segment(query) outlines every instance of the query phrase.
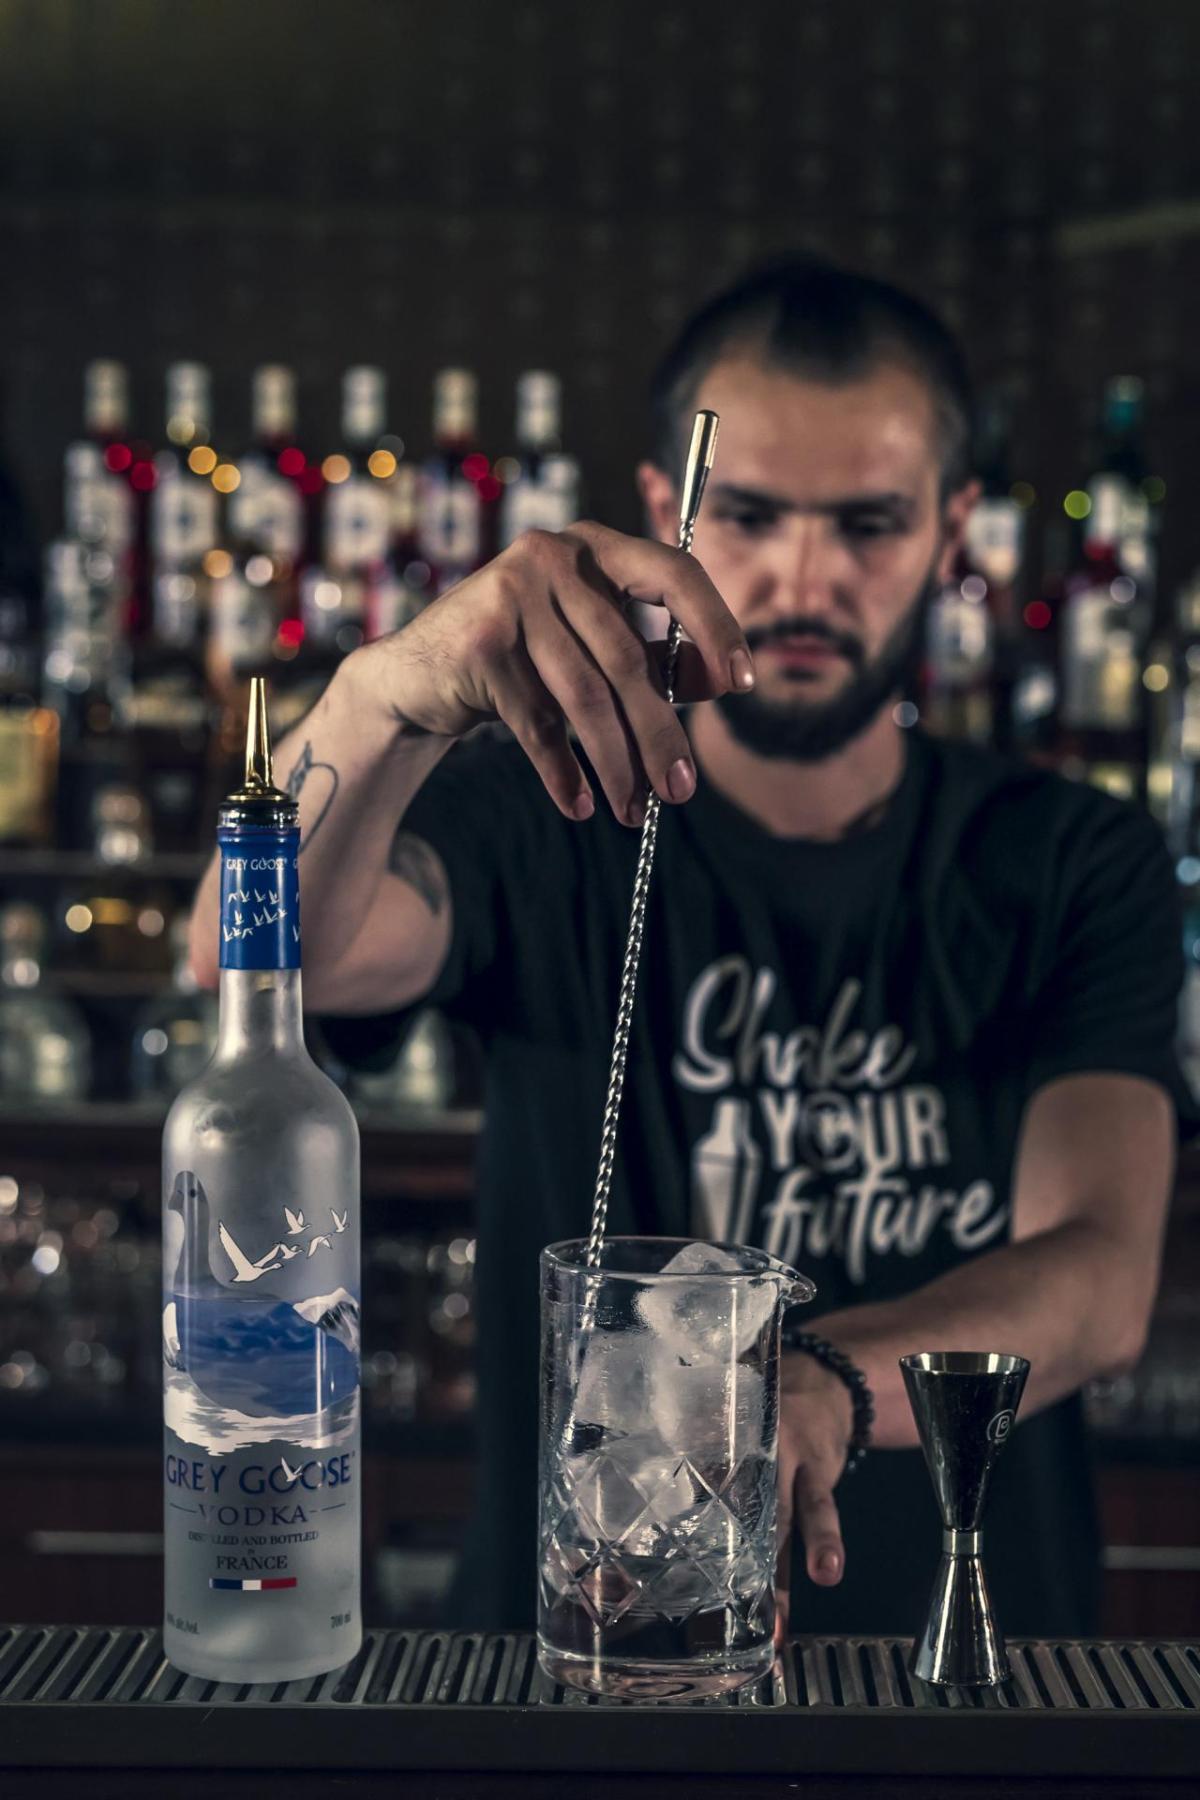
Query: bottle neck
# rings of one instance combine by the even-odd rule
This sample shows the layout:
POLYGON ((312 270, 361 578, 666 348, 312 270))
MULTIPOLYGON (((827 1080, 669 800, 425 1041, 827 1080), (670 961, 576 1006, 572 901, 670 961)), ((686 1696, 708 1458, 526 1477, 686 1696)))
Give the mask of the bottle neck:
POLYGON ((461 452, 470 448, 476 432, 476 388, 474 376, 466 370, 441 371, 435 382, 433 430, 435 444, 442 452, 461 452))
POLYGON ((216 1053, 217 1061, 235 1061, 266 1055, 305 1056, 300 968, 253 970, 224 968, 220 976, 218 1037, 216 1053))
POLYGON ((276 830, 270 823, 242 828, 228 824, 224 813, 217 834, 221 852, 220 931, 220 985, 218 1059, 268 1054, 303 1055, 298 859, 299 831, 293 826, 276 830))
POLYGON ((257 370, 253 387, 252 426, 255 445, 269 451, 282 447, 296 432, 295 380, 290 369, 273 365, 257 370))

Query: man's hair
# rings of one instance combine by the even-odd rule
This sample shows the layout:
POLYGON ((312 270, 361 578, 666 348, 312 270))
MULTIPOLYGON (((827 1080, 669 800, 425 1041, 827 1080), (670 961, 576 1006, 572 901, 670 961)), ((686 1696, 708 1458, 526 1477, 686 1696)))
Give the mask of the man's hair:
POLYGON ((759 268, 707 303, 685 326, 660 363, 651 386, 655 461, 678 480, 681 475, 694 399, 706 374, 730 351, 742 351, 800 377, 835 386, 863 378, 882 365, 903 365, 926 383, 934 402, 942 467, 941 491, 943 498, 969 480, 973 464, 973 399, 965 358, 955 338, 935 313, 902 289, 812 256, 799 256, 759 268))

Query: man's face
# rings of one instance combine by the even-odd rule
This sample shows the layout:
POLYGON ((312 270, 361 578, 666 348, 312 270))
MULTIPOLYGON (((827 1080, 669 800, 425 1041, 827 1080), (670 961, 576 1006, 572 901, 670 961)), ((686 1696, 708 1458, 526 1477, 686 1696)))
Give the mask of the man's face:
MULTIPOLYGON (((821 759, 864 730, 909 674, 927 594, 948 576, 976 488, 970 486, 939 507, 940 460, 932 397, 922 380, 901 366, 883 364, 860 380, 834 387, 803 379, 744 353, 717 363, 702 382, 694 404, 719 413, 717 455, 695 536, 694 551, 744 630, 756 661, 757 687, 751 696, 730 696, 721 706, 733 732, 763 753, 821 759)), ((645 464, 640 472, 642 491, 659 537, 674 542, 678 505, 675 486, 663 472, 645 464)))

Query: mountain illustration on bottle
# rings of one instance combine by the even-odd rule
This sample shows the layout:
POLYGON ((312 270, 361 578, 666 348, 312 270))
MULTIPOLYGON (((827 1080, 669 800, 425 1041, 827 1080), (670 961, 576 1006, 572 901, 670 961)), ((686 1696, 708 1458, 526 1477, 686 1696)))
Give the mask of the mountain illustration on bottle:
POLYGON ((360 1340, 360 1305, 346 1289, 340 1287, 333 1292, 296 1304, 295 1309, 303 1317, 321 1329, 340 1339, 353 1354, 358 1355, 360 1340))
POLYGON ((218 1219, 215 1244, 212 1235, 213 1212, 202 1182, 192 1171, 179 1172, 167 1205, 164 1250, 164 1304, 162 1322, 165 1400, 168 1421, 183 1440, 217 1452, 275 1436, 314 1445, 333 1442, 357 1408, 359 1365, 359 1301, 344 1287, 297 1300, 282 1299, 273 1288, 272 1272, 282 1267, 278 1242, 255 1259, 256 1244, 246 1248, 218 1219), (209 1258, 223 1258, 225 1279, 219 1279, 209 1258))

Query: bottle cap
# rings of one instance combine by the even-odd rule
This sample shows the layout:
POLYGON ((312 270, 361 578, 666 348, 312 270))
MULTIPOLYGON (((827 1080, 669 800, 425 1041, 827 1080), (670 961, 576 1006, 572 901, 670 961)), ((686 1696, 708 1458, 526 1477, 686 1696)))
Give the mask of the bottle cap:
POLYGON ((344 373, 342 391, 342 427, 347 443, 353 446, 373 444, 384 431, 386 406, 386 374, 378 367, 361 365, 348 368, 344 373))
POLYGON ((168 366, 166 374, 167 408, 167 436, 173 444, 185 445, 204 440, 210 429, 210 375, 206 365, 190 362, 177 362, 168 366))
POLYGON ((100 434, 118 433, 126 430, 128 419, 128 375, 124 364, 110 359, 98 359, 87 363, 84 374, 84 410, 87 429, 100 434))
POLYGON ((283 437, 294 431, 296 418, 295 379, 292 369, 277 363, 258 366, 253 375, 253 425, 256 435, 263 437, 283 437))
POLYGON ((519 376, 517 384, 517 439, 522 446, 538 450, 557 448, 560 428, 560 404, 561 384, 556 374, 541 370, 525 372, 519 376))
POLYGON ((476 403, 477 387, 475 375, 471 371, 459 368, 447 368, 436 373, 434 385, 434 434, 438 441, 468 440, 473 437, 476 427, 476 403))

